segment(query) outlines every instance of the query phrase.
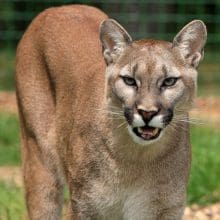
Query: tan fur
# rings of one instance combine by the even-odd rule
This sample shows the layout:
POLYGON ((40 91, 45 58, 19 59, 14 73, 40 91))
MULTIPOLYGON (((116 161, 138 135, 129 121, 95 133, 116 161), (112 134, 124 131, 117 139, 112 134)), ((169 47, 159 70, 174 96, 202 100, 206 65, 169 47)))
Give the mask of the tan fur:
POLYGON ((145 40, 134 42, 125 30, 118 23, 108 19, 106 15, 97 9, 86 6, 75 5, 49 9, 40 14, 32 23, 24 35, 18 47, 16 69, 17 94, 22 134, 22 155, 27 206, 30 219, 60 219, 61 213, 63 187, 65 178, 70 189, 71 207, 70 219, 120 219, 132 220, 181 219, 185 203, 186 186, 189 172, 190 160, 189 127, 187 123, 178 121, 172 126, 175 117, 182 115, 187 119, 189 107, 193 102, 196 88, 196 71, 194 67, 198 64, 201 51, 205 41, 187 55, 187 37, 185 29, 177 38, 173 44, 168 42, 152 40, 145 40), (132 131, 128 132, 127 126, 144 123, 137 111, 141 109, 146 112, 158 109, 158 101, 164 107, 160 117, 154 119, 153 124, 163 126, 161 119, 167 109, 174 105, 174 119, 163 130, 161 137, 152 142, 138 140, 135 142, 132 131), (181 75, 181 79, 174 90, 168 90, 161 95, 156 91, 155 84, 165 73, 173 71, 181 75), (130 87, 125 86, 120 75, 123 71, 135 78, 139 87, 137 91, 130 87), (132 112, 133 122, 123 116, 124 107, 129 107, 132 112), (100 29, 100 38, 103 45, 103 52, 107 67, 102 56, 102 49, 99 37, 99 27, 101 22, 106 19, 100 29), (185 41, 184 53, 181 52, 181 36, 185 41), (117 108, 121 112, 112 112, 117 108))

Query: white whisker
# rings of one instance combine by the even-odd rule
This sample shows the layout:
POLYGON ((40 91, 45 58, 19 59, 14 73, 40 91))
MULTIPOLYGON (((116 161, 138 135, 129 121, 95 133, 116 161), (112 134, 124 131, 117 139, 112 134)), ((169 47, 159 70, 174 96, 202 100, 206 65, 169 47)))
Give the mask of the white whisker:
POLYGON ((117 129, 125 125, 126 124, 128 123, 126 121, 122 123, 115 129, 117 129))

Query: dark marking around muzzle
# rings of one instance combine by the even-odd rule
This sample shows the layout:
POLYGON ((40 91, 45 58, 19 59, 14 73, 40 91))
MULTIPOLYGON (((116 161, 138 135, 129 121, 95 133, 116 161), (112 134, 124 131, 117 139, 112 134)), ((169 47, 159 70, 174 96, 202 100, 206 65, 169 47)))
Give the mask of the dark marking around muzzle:
POLYGON ((132 124, 133 120, 133 110, 130 108, 125 108, 124 111, 124 115, 130 125, 132 124))
POLYGON ((171 121, 173 117, 173 110, 172 109, 168 109, 166 113, 163 118, 163 121, 165 125, 168 125, 171 121))

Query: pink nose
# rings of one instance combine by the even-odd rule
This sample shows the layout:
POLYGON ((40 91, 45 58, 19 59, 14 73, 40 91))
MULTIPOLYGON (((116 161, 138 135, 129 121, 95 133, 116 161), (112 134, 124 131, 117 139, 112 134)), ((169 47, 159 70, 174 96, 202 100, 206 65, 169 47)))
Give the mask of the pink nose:
POLYGON ((152 117, 158 113, 158 111, 147 111, 140 109, 137 110, 138 112, 142 117, 145 122, 149 122, 152 118, 152 117))

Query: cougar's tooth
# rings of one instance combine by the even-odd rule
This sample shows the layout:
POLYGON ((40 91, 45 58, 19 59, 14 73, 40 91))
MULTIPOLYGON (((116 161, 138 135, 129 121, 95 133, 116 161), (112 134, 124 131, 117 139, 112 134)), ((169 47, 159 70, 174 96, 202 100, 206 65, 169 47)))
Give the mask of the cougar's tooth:
POLYGON ((156 127, 153 131, 153 135, 156 135, 157 134, 159 129, 157 128, 156 127))
POLYGON ((137 129, 139 133, 143 133, 143 131, 141 127, 137 127, 139 128, 137 129))

